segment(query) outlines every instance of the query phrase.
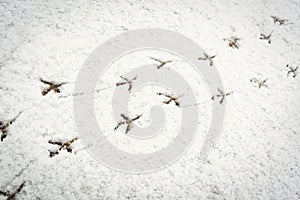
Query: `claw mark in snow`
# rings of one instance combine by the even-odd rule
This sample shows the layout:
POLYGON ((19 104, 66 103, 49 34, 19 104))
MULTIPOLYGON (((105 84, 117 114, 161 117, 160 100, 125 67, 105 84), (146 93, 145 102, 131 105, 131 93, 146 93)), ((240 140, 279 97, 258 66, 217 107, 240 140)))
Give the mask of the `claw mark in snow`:
POLYGON ((257 78, 254 78, 250 79, 250 82, 259 84, 258 85, 258 88, 261 88, 262 86, 268 88, 268 85, 266 83, 268 79, 260 80, 257 79, 257 78))
POLYGON ((0 195, 7 197, 6 199, 9 200, 14 200, 16 199, 16 195, 20 193, 25 185, 26 182, 24 181, 16 190, 12 192, 6 191, 0 191, 0 195))
POLYGON ((215 56, 217 55, 211 56, 207 55, 209 54, 204 53, 204 57, 197 58, 200 60, 208 60, 210 62, 210 66, 213 66, 213 58, 217 57, 215 56))
POLYGON ((238 41, 241 39, 235 36, 231 36, 233 37, 225 39, 223 40, 230 42, 228 44, 230 47, 239 49, 239 46, 238 41))
POLYGON ((285 66, 289 68, 289 72, 288 70, 287 75, 288 77, 290 73, 293 73, 293 77, 295 78, 297 74, 296 71, 297 73, 298 67, 299 66, 295 67, 289 66, 288 64, 285 66))
POLYGON ((16 120, 22 113, 23 112, 19 112, 17 116, 16 116, 12 119, 5 122, 6 121, 0 121, 0 127, 1 137, 1 141, 2 141, 7 137, 9 126, 10 128, 10 124, 11 126, 16 120))
POLYGON ((126 134, 130 131, 133 126, 133 122, 139 119, 142 115, 143 114, 139 115, 135 116, 137 117, 131 118, 127 117, 125 114, 121 114, 121 117, 125 120, 118 122, 118 123, 116 127, 114 129, 115 132, 121 125, 126 124, 127 124, 127 127, 125 133, 126 134))
POLYGON ((219 94, 212 96, 211 100, 212 99, 213 100, 217 97, 221 97, 220 104, 222 104, 226 96, 228 96, 232 94, 233 92, 226 93, 218 88, 219 94))
POLYGON ((280 25, 282 25, 287 21, 289 20, 285 19, 281 19, 275 16, 271 16, 271 17, 276 25, 277 21, 279 24, 280 25))
POLYGON ((153 60, 154 60, 160 63, 161 64, 157 66, 157 69, 159 69, 167 64, 172 62, 172 60, 164 61, 151 57, 149 58, 153 60))
POLYGON ((133 81, 137 79, 137 76, 136 76, 132 79, 131 80, 122 76, 119 76, 125 81, 116 83, 116 86, 119 86, 127 84, 129 85, 128 91, 131 92, 133 81))
POLYGON ((270 45, 271 43, 271 39, 270 39, 272 35, 272 31, 269 35, 261 34, 259 35, 261 35, 259 39, 263 40, 267 40, 270 45))
POLYGON ((157 93, 158 95, 162 95, 168 98, 168 100, 166 100, 162 103, 167 104, 168 104, 172 102, 173 100, 175 104, 175 105, 179 107, 180 107, 179 97, 180 99, 182 96, 183 95, 176 97, 177 96, 173 96, 168 94, 161 93, 157 93))
POLYGON ((58 145, 59 147, 58 149, 51 151, 53 150, 49 150, 50 155, 48 156, 53 157, 56 155, 58 155, 61 150, 67 150, 67 152, 72 153, 73 148, 72 150, 71 144, 75 142, 78 138, 74 138, 70 140, 65 142, 55 141, 49 140, 48 143, 54 145, 58 145))
POLYGON ((63 85, 68 83, 69 82, 64 82, 58 83, 51 81, 47 81, 41 78, 40 77, 40 81, 45 84, 49 86, 45 88, 44 88, 42 92, 43 97, 44 96, 46 95, 52 90, 56 93, 60 93, 60 87, 63 85))

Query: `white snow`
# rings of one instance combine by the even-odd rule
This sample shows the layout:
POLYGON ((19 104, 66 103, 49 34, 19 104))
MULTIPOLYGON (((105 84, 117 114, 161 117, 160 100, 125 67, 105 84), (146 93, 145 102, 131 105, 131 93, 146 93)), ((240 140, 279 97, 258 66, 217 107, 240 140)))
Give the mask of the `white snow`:
MULTIPOLYGON (((221 1, 215 0, 185 1, 87 1, 81 0, 57 1, 18 1, 0 0, 0 120, 9 119, 15 116, 19 111, 26 110, 10 128, 8 136, 0 145, 0 190, 13 190, 26 180, 27 182, 21 193, 17 195, 17 199, 300 199, 300 193, 300 129, 299 82, 300 74, 295 78, 287 76, 286 64, 300 65, 300 4, 299 0, 245 1, 235 0, 221 1), (197 137, 189 150, 179 161, 164 169, 153 173, 141 174, 130 174, 113 170, 97 162, 84 148, 80 141, 74 142, 72 154, 63 151, 53 158, 49 158, 48 149, 54 148, 47 141, 51 139, 69 139, 78 136, 73 119, 72 95, 77 74, 88 55, 100 44, 110 38, 126 31, 142 28, 160 28, 178 32, 194 40, 210 55, 217 54, 214 63, 220 74, 226 91, 235 91, 227 98, 224 128, 216 146, 210 153, 205 161, 199 159, 200 148, 210 121, 210 97, 207 91, 199 92, 205 87, 203 82, 195 77, 191 77, 192 71, 182 71, 183 75, 188 77, 196 91, 197 100, 204 103, 194 108, 201 113, 198 130, 202 133, 197 137), (39 81, 40 77, 51 80, 71 82, 62 87, 62 92, 58 94, 51 92, 46 96, 41 96, 41 87, 45 86, 39 81), (230 48, 224 39, 234 35, 241 38, 239 50, 230 48), (257 89, 249 80, 254 77, 261 79, 268 78, 268 88, 257 89), (271 44, 259 39, 260 33, 268 34, 273 31, 271 44), (271 15, 288 20, 285 25, 274 24, 271 15)), ((101 105, 110 96, 115 83, 123 73, 135 66, 143 64, 143 56, 148 56, 147 51, 125 57, 123 62, 116 62, 96 87, 105 89, 95 94, 97 120, 105 125, 105 131, 112 131, 116 119, 112 118, 110 107, 101 105)), ((150 91, 158 88, 141 88, 133 93, 129 106, 133 112, 145 112, 145 117, 137 125, 142 126, 149 123, 149 108, 159 103, 160 97, 145 98, 150 91)), ((137 141, 127 141, 121 130, 108 139, 115 145, 124 150, 138 153, 155 151, 158 146, 141 149, 137 141)), ((164 106, 169 112, 171 119, 167 121, 170 132, 166 131, 161 137, 161 144, 170 141, 177 126, 174 122, 181 119, 168 106, 164 106)))

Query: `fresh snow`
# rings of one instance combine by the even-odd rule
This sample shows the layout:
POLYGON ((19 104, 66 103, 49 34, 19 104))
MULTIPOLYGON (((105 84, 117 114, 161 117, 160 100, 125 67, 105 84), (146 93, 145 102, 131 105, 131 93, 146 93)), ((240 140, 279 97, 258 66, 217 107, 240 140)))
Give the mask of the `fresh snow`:
MULTIPOLYGON (((24 111, 10 128, 7 138, 0 145, 0 191, 14 191, 23 181, 27 183, 15 199, 193 199, 300 199, 300 129, 299 82, 300 74, 294 78, 287 75, 287 64, 294 66, 300 65, 300 0, 244 1, 237 0, 161 1, 87 1, 81 0, 57 1, 24 1, 0 0, 0 120, 12 119, 19 111, 24 111), (112 117, 110 101, 112 90, 122 74, 139 65, 154 63, 147 56, 178 60, 177 64, 171 65, 190 81, 200 104, 194 108, 199 110, 199 133, 190 149, 174 164, 154 173, 131 174, 114 170, 96 161, 80 141, 73 142, 73 154, 65 151, 50 159, 48 150, 56 147, 48 144, 48 140, 68 140, 78 136, 73 117, 73 94, 76 77, 82 65, 90 53, 103 42, 116 35, 139 28, 160 28, 178 32, 194 40, 210 55, 217 55, 214 59, 214 65, 220 73, 226 92, 235 92, 226 98, 226 115, 223 130, 215 146, 204 161, 199 159, 199 152, 209 126, 211 116, 210 112, 211 104, 210 96, 201 77, 197 77, 192 70, 181 70, 186 63, 170 54, 158 52, 143 51, 130 54, 112 64, 110 68, 97 85, 98 92, 94 94, 97 119, 104 129, 105 134, 113 133, 108 140, 122 150, 134 153, 153 152, 167 145, 178 129, 181 115, 175 113, 179 108, 163 105, 168 114, 166 124, 168 129, 148 143, 128 140, 122 131, 112 132, 117 120, 112 117), (60 94, 51 92, 45 96, 40 95, 44 86, 38 78, 56 81, 66 81, 71 83, 63 86, 60 94), (239 49, 230 48, 224 39, 233 36, 241 37, 239 49), (267 79, 268 88, 263 87, 259 89, 256 84, 250 82, 250 78, 267 79), (288 20, 284 25, 274 24, 272 15, 288 20), (272 30, 271 43, 259 39, 261 33, 268 35, 272 30)), ((159 86, 148 86, 134 91, 129 103, 130 110, 138 115, 140 111, 145 114, 137 125, 142 127, 151 122, 149 111, 152 106, 161 104, 163 97, 149 95, 151 91, 160 91, 159 86)))

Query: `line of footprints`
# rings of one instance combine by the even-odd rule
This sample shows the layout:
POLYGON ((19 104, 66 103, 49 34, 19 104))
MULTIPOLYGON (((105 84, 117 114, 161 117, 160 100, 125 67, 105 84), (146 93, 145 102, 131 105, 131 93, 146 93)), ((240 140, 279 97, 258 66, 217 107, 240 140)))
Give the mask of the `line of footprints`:
MULTIPOLYGON (((49 150, 49 157, 53 157, 59 154, 63 150, 65 150, 70 153, 74 152, 71 145, 78 139, 77 137, 70 140, 65 141, 57 140, 58 141, 49 140, 48 143, 52 145, 58 147, 53 150, 49 150)), ((57 93, 61 93, 61 87, 69 82, 58 82, 50 81, 40 78, 40 82, 45 85, 41 93, 44 96, 51 92, 57 93)), ((121 114, 122 120, 119 121, 114 129, 115 131, 122 125, 127 125, 125 132, 126 135, 133 127, 133 122, 139 119, 143 114, 136 115, 135 117, 129 117, 122 113, 121 114)), ((1 121, 0 122, 1 143, 7 137, 9 132, 9 128, 18 118, 23 112, 19 112, 15 117, 9 120, 1 121)), ((176 96, 172 94, 162 93, 158 92, 157 95, 166 97, 162 104, 169 104, 173 102, 175 106, 180 107, 180 103, 179 99, 183 96, 176 96)), ((0 195, 5 197, 9 200, 14 200, 17 194, 21 192, 26 182, 24 182, 12 192, 8 191, 0 191, 0 195)), ((116 83, 117 88, 119 86, 128 85, 128 90, 130 93, 134 82, 137 78, 137 76, 131 79, 127 78, 123 76, 120 76, 123 81, 116 83)), ((224 39, 224 41, 228 41, 228 47, 239 49, 241 44, 239 44, 240 38, 233 36, 232 37, 224 39)), ((225 98, 234 92, 225 92, 218 88, 217 89, 219 93, 212 96, 211 99, 214 100, 219 97, 220 99, 219 103, 222 104, 225 98)), ((149 58, 157 63, 157 69, 160 69, 173 62, 172 60, 162 60, 152 57, 149 58)), ((260 80, 256 78, 251 78, 250 82, 254 84, 259 88, 265 87, 268 88, 268 86, 266 83, 268 79, 260 80)), ((211 56, 205 53, 204 52, 203 56, 198 58, 199 61, 208 61, 210 66, 214 65, 213 59, 217 56, 215 55, 211 56)), ((287 71, 287 76, 290 76, 290 74, 295 78, 297 74, 298 67, 293 67, 288 64, 286 65, 287 71)), ((285 19, 281 19, 275 16, 271 16, 275 24, 283 25, 287 20, 285 19)), ((259 39, 263 40, 267 40, 270 45, 271 41, 272 31, 269 35, 261 34, 259 39)))

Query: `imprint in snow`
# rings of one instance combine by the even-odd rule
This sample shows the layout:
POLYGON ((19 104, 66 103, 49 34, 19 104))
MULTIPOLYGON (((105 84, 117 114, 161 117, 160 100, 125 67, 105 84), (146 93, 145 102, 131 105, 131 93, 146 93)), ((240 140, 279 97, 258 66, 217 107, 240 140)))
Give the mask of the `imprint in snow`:
POLYGON ((53 157, 56 155, 58 155, 61 150, 67 150, 67 152, 72 153, 72 149, 71 144, 77 140, 79 138, 74 138, 70 140, 65 142, 55 141, 53 141, 49 140, 48 143, 54 145, 58 145, 59 147, 58 149, 51 151, 53 150, 49 150, 50 155, 48 156, 53 157))
POLYGON ((296 71, 298 70, 298 66, 296 67, 289 66, 289 64, 288 64, 285 66, 289 68, 289 71, 287 73, 287 78, 291 72, 292 74, 293 72, 293 77, 295 78, 297 74, 296 71))
POLYGON ((168 63, 171 63, 172 61, 173 60, 164 61, 151 57, 149 58, 153 60, 154 60, 160 63, 161 64, 157 66, 157 69, 159 69, 168 63))
POLYGON ((217 97, 221 97, 220 104, 222 104, 226 96, 228 96, 232 94, 234 92, 232 91, 228 93, 226 93, 218 88, 219 94, 215 95, 213 95, 211 99, 213 100, 217 97))
POLYGON ((228 38, 224 39, 224 41, 228 41, 229 43, 228 44, 230 47, 239 49, 239 45, 240 46, 238 42, 238 41, 241 39, 235 36, 230 37, 232 38, 228 38))
POLYGON ((280 25, 282 25, 287 21, 289 20, 285 19, 281 19, 275 16, 271 16, 271 17, 276 25, 277 21, 279 24, 280 25))
POLYGON ((21 191, 25 185, 26 181, 24 181, 16 190, 12 192, 6 191, 0 191, 0 195, 7 197, 7 200, 14 200, 16 199, 16 195, 21 192, 21 191))
POLYGON ((132 123, 137 120, 142 116, 142 114, 135 116, 137 117, 131 118, 127 117, 125 114, 121 114, 121 117, 125 120, 118 122, 118 123, 116 127, 114 129, 115 132, 121 125, 126 124, 127 124, 127 127, 125 133, 126 134, 130 131, 133 126, 133 124, 132 123))
POLYGON ((6 121, 0 121, 0 127, 1 137, 1 141, 2 141, 7 137, 9 126, 15 122, 17 118, 21 115, 22 112, 19 112, 17 116, 10 120, 6 121))
POLYGON ((130 85, 129 86, 128 91, 131 92, 133 81, 137 79, 137 76, 136 76, 132 79, 131 80, 122 76, 119 76, 125 81, 116 83, 116 86, 120 86, 126 84, 130 85))
POLYGON ((212 59, 216 57, 216 55, 212 56, 207 55, 209 54, 204 53, 204 57, 197 58, 199 59, 197 60, 208 60, 210 62, 210 66, 213 66, 213 60, 212 59))
POLYGON ((261 34, 259 35, 261 35, 259 39, 264 40, 268 40, 268 43, 271 44, 271 38, 270 40, 273 30, 269 35, 261 34))
POLYGON ((257 78, 254 78, 250 79, 250 82, 259 84, 258 85, 258 88, 261 88, 263 86, 266 88, 268 88, 268 84, 267 86, 266 81, 269 79, 259 80, 257 78))
POLYGON ((60 93, 60 87, 63 85, 69 83, 67 82, 62 82, 58 83, 51 81, 47 81, 41 78, 40 77, 40 81, 45 84, 49 86, 45 88, 44 88, 42 92, 43 97, 44 96, 46 95, 52 90, 56 93, 60 93))
POLYGON ((158 95, 162 95, 168 98, 168 100, 166 100, 162 103, 167 104, 168 104, 172 102, 173 100, 175 104, 175 105, 179 107, 180 107, 179 97, 180 99, 183 95, 178 96, 178 97, 163 93, 157 93, 158 95))

